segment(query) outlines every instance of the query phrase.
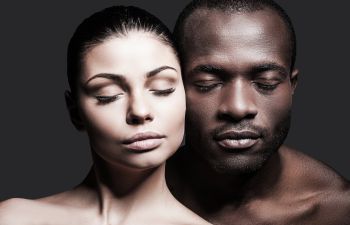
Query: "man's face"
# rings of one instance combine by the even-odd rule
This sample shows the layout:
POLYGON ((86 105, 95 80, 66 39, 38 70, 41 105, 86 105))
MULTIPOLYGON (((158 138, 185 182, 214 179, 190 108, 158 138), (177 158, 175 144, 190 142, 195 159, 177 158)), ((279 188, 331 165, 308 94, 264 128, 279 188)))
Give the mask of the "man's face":
POLYGON ((211 167, 220 172, 241 174, 254 172, 261 167, 264 163, 282 144, 289 130, 292 95, 296 84, 297 70, 290 71, 291 60, 287 30, 280 17, 274 12, 268 9, 253 12, 232 14, 214 10, 207 10, 201 9, 193 13, 188 19, 184 28, 184 71, 187 100, 186 131, 186 143, 200 155, 211 167))

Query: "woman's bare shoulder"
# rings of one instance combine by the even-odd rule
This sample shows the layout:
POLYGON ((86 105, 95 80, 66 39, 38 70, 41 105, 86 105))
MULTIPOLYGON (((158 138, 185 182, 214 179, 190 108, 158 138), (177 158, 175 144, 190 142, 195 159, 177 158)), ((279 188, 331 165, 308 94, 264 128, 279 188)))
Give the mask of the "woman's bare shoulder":
POLYGON ((72 224, 66 221, 86 222, 88 219, 88 213, 82 213, 87 210, 82 210, 79 208, 70 206, 64 203, 64 201, 52 201, 52 199, 56 199, 60 195, 56 196, 46 198, 33 200, 18 198, 14 198, 1 202, 0 203, 0 225, 25 225, 34 224, 38 225, 45 224, 52 224, 54 221, 54 224, 72 224))
POLYGON ((21 225, 30 224, 34 222, 35 217, 39 215, 35 212, 40 212, 39 208, 41 208, 41 203, 34 200, 31 200, 19 198, 14 198, 1 202, 0 203, 0 224, 3 225, 12 225, 17 224, 21 225), (33 217, 33 219, 30 218, 33 217))

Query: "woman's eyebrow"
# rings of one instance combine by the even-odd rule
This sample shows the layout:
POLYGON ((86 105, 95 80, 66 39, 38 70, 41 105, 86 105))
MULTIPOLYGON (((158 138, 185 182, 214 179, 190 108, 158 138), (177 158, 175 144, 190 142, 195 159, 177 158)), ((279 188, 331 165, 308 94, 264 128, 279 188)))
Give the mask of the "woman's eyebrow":
MULTIPOLYGON (((125 76, 119 74, 105 73, 100 73, 93 76, 86 81, 85 84, 87 84, 92 80, 96 79, 97 78, 104 78, 116 81, 118 81, 121 83, 126 83, 126 79, 125 76)), ((156 75, 162 71, 165 70, 169 69, 177 72, 178 71, 174 68, 169 66, 161 66, 151 71, 146 74, 146 77, 149 78, 156 75)))
POLYGON ((154 76, 161 72, 161 71, 166 70, 168 69, 173 70, 177 72, 178 71, 174 68, 169 66, 162 66, 160 67, 159 67, 147 73, 146 78, 149 78, 154 76))
POLYGON ((86 86, 91 80, 93 80, 97 78, 102 78, 111 79, 109 80, 117 81, 121 83, 126 83, 126 80, 124 76, 119 74, 105 73, 101 73, 97 74, 88 79, 85 83, 86 86))

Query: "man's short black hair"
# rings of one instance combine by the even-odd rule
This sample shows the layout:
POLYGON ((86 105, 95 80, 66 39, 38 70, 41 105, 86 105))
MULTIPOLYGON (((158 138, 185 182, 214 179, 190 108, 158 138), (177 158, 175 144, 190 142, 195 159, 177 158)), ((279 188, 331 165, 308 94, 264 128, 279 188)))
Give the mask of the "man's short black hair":
POLYGON ((295 64, 296 56, 296 38, 295 31, 290 18, 287 14, 282 7, 272 0, 193 0, 186 6, 179 16, 176 23, 174 30, 174 34, 180 54, 183 55, 183 45, 184 29, 185 23, 189 16, 199 9, 214 9, 229 13, 249 12, 253 12, 266 9, 270 9, 276 12, 280 16, 282 20, 285 24, 289 35, 291 60, 291 72, 293 69, 295 64))

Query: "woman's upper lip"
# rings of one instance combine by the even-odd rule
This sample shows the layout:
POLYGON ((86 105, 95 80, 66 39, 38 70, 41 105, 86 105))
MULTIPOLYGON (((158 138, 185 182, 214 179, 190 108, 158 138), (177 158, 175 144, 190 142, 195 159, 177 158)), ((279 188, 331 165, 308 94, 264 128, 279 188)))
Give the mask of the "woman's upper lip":
POLYGON ((261 135, 257 132, 248 130, 238 131, 232 130, 229 130, 222 132, 214 136, 214 139, 220 141, 220 140, 229 139, 257 139, 261 137, 261 135))
POLYGON ((150 139, 158 139, 163 138, 166 136, 155 132, 151 132, 150 131, 146 132, 141 132, 136 134, 131 137, 124 140, 123 141, 122 143, 125 144, 130 144, 134 142, 150 139))

